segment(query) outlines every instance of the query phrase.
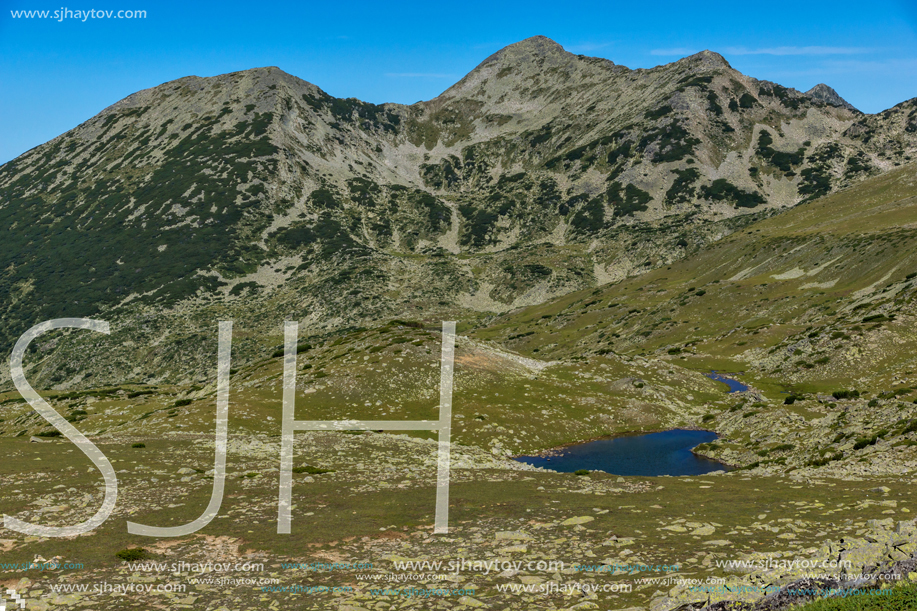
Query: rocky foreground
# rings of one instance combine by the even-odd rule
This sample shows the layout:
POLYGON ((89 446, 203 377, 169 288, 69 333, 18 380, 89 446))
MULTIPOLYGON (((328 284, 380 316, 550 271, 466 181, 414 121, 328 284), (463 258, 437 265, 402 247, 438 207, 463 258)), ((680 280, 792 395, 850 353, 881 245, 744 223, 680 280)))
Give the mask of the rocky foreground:
MULTIPOLYGON (((98 442, 117 469, 122 489, 114 515, 97 531, 69 540, 46 540, 3 531, 3 560, 42 568, 0 568, 0 581, 28 599, 28 609, 72 608, 265 609, 534 609, 618 609, 671 611, 731 601, 752 604, 777 590, 821 578, 827 588, 872 585, 878 572, 912 578, 917 537, 912 513, 917 507, 912 478, 903 476, 854 481, 738 471, 694 477, 625 478, 598 473, 585 476, 547 472, 467 446, 455 447, 449 534, 432 535, 435 442, 400 435, 316 433, 298 435, 294 487, 293 534, 276 535, 278 437, 234 436, 229 445, 227 490, 219 516, 201 532, 172 540, 127 536, 123 520, 159 525, 186 523, 200 514, 211 491, 212 438, 171 434, 136 447, 132 438, 109 438, 98 442)), ((48 525, 73 523, 94 512, 101 497, 93 470, 73 465, 72 448, 62 441, 42 444, 19 439, 3 441, 12 471, 4 472, 3 512, 48 525)))

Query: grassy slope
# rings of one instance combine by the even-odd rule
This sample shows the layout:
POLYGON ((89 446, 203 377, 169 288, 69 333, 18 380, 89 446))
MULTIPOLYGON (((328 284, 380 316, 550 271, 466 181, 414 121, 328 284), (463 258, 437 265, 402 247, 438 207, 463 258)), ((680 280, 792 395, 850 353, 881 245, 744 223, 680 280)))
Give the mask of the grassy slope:
POLYGON ((917 608, 917 587, 908 584, 893 589, 891 594, 874 595, 869 593, 856 594, 852 593, 846 597, 821 600, 799 607, 798 611, 904 611, 917 608))
POLYGON ((773 376, 826 389, 843 380, 865 375, 876 387, 889 379, 889 372, 908 368, 913 361, 908 349, 913 341, 904 323, 862 322, 865 317, 880 314, 911 315, 914 281, 906 277, 917 269, 917 184, 914 166, 907 166, 844 192, 798 207, 751 226, 685 260, 599 290, 582 292, 502 317, 496 323, 475 332, 476 337, 497 340, 522 353, 545 358, 569 357, 608 350, 625 355, 644 355, 668 359, 668 350, 679 349, 687 353, 681 364, 690 367, 752 368, 763 378, 773 376), (791 359, 780 359, 789 348, 802 350, 791 359), (893 335, 897 347, 892 351, 883 347, 893 335), (826 363, 813 363, 819 355, 830 357, 826 363), (794 364, 800 360, 817 365, 812 368, 794 364), (860 359, 844 358, 856 349, 860 359), (838 330, 848 337, 831 337, 838 330))

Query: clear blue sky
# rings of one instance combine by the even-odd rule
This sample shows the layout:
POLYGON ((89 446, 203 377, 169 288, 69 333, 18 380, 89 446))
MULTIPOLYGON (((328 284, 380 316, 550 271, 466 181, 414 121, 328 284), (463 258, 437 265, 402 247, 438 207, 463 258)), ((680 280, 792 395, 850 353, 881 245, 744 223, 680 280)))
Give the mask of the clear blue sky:
POLYGON ((721 52, 734 67, 751 76, 804 90, 824 81, 864 112, 877 112, 917 95, 917 0, 823 1, 669 2, 572 1, 482 2, 465 0, 416 2, 359 1, 214 3, 87 0, 48 1, 18 0, 0 3, 0 164, 74 127, 130 93, 188 75, 207 76, 273 64, 340 97, 356 97, 366 101, 411 103, 435 97, 493 52, 509 44, 537 34, 547 35, 572 52, 603 57, 632 68, 656 66, 705 48, 721 52), (147 10, 146 19, 13 19, 11 10, 58 10, 65 6, 70 9, 147 10))

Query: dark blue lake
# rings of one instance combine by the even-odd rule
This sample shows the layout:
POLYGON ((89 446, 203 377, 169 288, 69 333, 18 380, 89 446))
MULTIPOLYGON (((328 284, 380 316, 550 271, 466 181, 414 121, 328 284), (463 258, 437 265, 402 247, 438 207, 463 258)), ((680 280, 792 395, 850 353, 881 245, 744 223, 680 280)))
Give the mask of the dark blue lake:
POLYGON ((693 455, 690 449, 700 444, 718 439, 715 432, 675 429, 662 432, 598 440, 564 448, 555 456, 545 457, 520 456, 515 459, 535 466, 562 472, 572 472, 583 469, 601 471, 621 476, 699 475, 729 468, 721 463, 693 455))
POLYGON ((736 380, 717 373, 716 371, 713 371, 706 376, 714 380, 725 383, 729 388, 729 393, 748 391, 748 386, 736 380))

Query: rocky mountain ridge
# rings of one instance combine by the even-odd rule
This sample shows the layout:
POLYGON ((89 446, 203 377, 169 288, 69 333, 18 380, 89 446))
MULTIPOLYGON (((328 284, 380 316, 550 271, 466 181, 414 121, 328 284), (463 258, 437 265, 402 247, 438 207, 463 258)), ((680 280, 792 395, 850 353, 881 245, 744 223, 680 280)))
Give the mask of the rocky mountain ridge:
MULTIPOLYGON (((681 258, 755 220, 908 162, 914 151, 917 104, 912 100, 878 115, 862 115, 822 86, 805 93, 742 75, 709 50, 658 68, 631 70, 604 59, 573 55, 545 37, 533 37, 495 53, 438 98, 410 106, 342 100, 276 68, 262 68, 208 78, 188 77, 131 95, 80 126, 0 167, 0 224, 9 228, 0 287, 7 296, 0 337, 9 344, 34 322, 62 316, 89 315, 112 319, 121 349, 98 348, 99 380, 131 375, 140 380, 180 380, 199 377, 213 351, 203 342, 217 314, 240 320, 250 336, 238 348, 247 360, 274 344, 283 318, 298 318, 306 334, 325 333, 392 317, 473 320, 635 275, 681 258), (157 346, 153 359, 140 358, 150 345, 157 346)), ((76 354, 59 354, 52 340, 41 353, 56 356, 40 367, 45 384, 80 384, 76 354)))

